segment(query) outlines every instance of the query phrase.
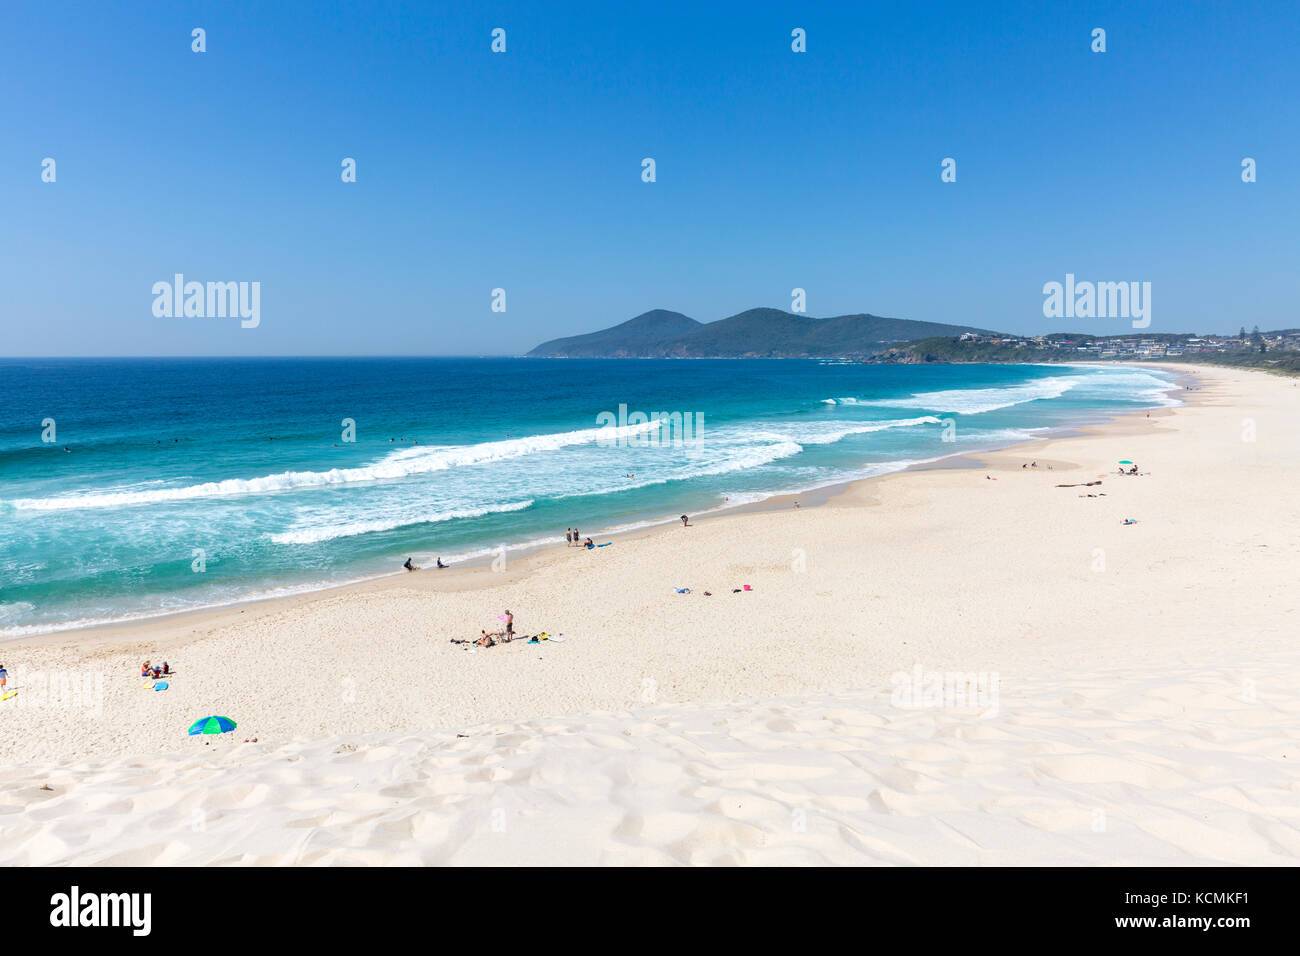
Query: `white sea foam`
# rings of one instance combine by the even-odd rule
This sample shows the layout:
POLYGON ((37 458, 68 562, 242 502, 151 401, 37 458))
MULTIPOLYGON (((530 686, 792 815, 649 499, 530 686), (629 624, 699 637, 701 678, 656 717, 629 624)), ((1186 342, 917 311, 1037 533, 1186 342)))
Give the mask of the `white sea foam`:
POLYGON ((333 523, 307 527, 270 535, 270 540, 278 544, 312 544, 341 538, 386 531, 423 524, 432 524, 450 520, 476 518, 490 514, 523 511, 535 503, 530 499, 496 506, 458 509, 366 521, 358 521, 339 524, 333 523))
POLYGON ((287 472, 248 479, 237 478, 176 488, 163 488, 144 491, 121 491, 86 492, 48 498, 12 500, 11 505, 19 510, 56 511, 95 508, 105 508, 219 497, 266 494, 290 490, 397 479, 455 468, 517 458, 537 453, 631 436, 661 427, 659 420, 648 423, 618 427, 596 428, 460 446, 419 447, 397 450, 375 463, 366 466, 318 471, 287 472))
POLYGON ((1131 400, 1162 406, 1176 406, 1183 403, 1167 394, 1178 387, 1174 382, 1142 368, 1130 366, 1119 366, 1085 379, 1078 390, 1080 399, 1106 399, 1115 397, 1116 390, 1120 390, 1131 400))
POLYGON ((963 430, 958 432, 954 437, 954 441, 1005 444, 1005 443, 1026 441, 1041 437, 1043 433, 1052 431, 1046 426, 1021 428, 1010 428, 982 431, 963 430))
POLYGON ((17 620, 28 614, 35 609, 35 606, 29 602, 0 603, 0 628, 9 622, 17 620))
MULTIPOLYGON (((594 495, 611 494, 701 477, 716 476, 753 469, 800 454, 803 450, 802 444, 776 435, 769 435, 770 441, 731 448, 726 456, 720 459, 706 460, 696 455, 683 466, 659 473, 653 478, 631 479, 622 483, 595 488, 582 488, 547 496, 553 500, 594 495)), ((753 438, 764 439, 763 433, 756 433, 753 438)))
POLYGON ((858 422, 793 422, 759 426, 762 430, 771 432, 784 440, 794 440, 803 445, 823 445, 836 443, 848 437, 890 429, 914 427, 930 424, 941 424, 941 419, 933 416, 922 416, 905 419, 858 422))
POLYGON ((883 407, 915 408, 930 409, 966 415, 977 414, 1007 408, 1034 401, 1058 398, 1086 380, 1072 376, 1055 376, 1013 386, 986 388, 945 390, 915 394, 907 398, 873 400, 871 404, 883 407))
POLYGON ((399 570, 383 574, 344 578, 337 580, 323 580, 301 584, 279 586, 248 592, 233 592, 225 596, 209 600, 167 600, 152 608, 127 612, 94 614, 73 619, 34 624, 0 627, 0 640, 11 641, 31 636, 154 619, 179 613, 220 608, 241 604, 311 593, 335 587, 340 587, 407 572, 399 570))

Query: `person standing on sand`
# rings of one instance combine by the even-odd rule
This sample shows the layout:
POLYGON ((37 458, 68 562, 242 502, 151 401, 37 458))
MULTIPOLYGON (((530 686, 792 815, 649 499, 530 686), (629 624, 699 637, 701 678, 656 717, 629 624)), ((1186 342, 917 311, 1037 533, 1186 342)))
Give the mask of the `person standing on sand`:
POLYGON ((567 528, 565 537, 566 541, 566 546, 572 546, 573 536, 573 532, 572 528, 567 528))
POLYGON ((684 527, 688 526, 689 520, 688 515, 682 514, 680 518, 684 527))
POLYGON ((0 691, 3 691, 7 684, 7 672, 3 664, 0 664, 0 691))
POLYGON ((580 533, 576 525, 573 529, 573 543, 576 545, 580 543, 581 539, 580 533))
POLYGON ((514 635, 513 620, 513 614, 508 608, 505 612, 505 624, 504 639, 507 643, 512 640, 514 635))

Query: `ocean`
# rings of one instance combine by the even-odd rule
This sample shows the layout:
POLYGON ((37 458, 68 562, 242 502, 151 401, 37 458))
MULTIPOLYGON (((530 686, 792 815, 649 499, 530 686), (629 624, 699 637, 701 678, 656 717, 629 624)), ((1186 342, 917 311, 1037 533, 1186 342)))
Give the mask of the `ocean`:
POLYGON ((569 525, 601 541, 614 532, 907 468, 911 464, 1000 447, 1146 407, 1176 404, 1172 379, 1160 370, 1129 366, 865 365, 799 360, 559 360, 492 358, 306 359, 0 359, 0 639, 287 593, 400 571, 406 557, 454 564, 562 539, 569 525))

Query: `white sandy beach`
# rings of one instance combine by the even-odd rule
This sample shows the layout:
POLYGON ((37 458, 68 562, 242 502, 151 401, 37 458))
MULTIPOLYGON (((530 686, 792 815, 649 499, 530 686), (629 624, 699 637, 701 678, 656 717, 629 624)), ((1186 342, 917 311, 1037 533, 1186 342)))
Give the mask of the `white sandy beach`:
POLYGON ((819 507, 779 507, 627 535, 595 552, 559 547, 509 565, 414 574, 294 599, 0 645, 17 696, 0 704, 0 863, 482 863, 1289 864, 1300 861, 1300 652, 1294 637, 1300 564, 1300 388, 1295 380, 1246 371, 1178 368, 1201 383, 1185 405, 984 456, 982 468, 917 470, 859 483, 819 507), (921 670, 996 677, 996 706, 903 708, 891 703, 891 676, 921 670), (513 643, 470 653, 452 642, 495 626, 505 607, 515 611, 518 632, 564 634, 564 643, 513 643), (240 727, 221 738, 188 738, 185 728, 206 714, 228 714, 240 727), (167 692, 152 692, 136 675, 145 657, 177 668, 167 692), (1115 477, 1116 461, 1137 461, 1142 477, 1115 477), (47 679, 79 693, 38 694, 47 679))

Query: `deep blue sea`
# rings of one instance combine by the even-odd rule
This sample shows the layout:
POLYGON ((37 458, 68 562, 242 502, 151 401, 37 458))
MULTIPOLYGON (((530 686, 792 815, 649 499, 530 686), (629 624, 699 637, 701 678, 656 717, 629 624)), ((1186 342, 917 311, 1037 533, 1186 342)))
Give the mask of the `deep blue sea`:
POLYGON ((692 514, 896 470, 917 463, 997 447, 1134 409, 1175 403, 1166 374, 1138 367, 962 365, 930 366, 828 364, 812 360, 582 360, 369 358, 365 359, 0 359, 0 637, 301 590, 397 571, 407 556, 451 563, 562 538, 568 525, 594 536, 692 514))

